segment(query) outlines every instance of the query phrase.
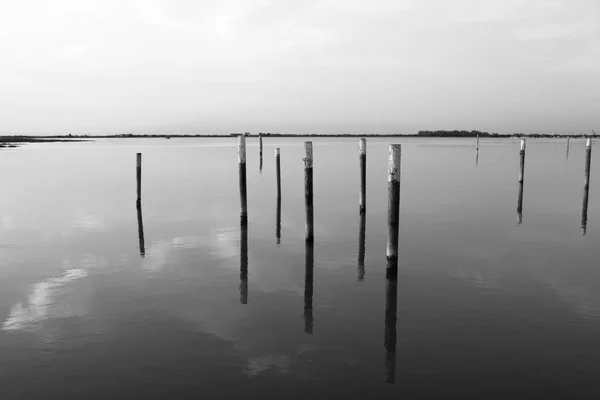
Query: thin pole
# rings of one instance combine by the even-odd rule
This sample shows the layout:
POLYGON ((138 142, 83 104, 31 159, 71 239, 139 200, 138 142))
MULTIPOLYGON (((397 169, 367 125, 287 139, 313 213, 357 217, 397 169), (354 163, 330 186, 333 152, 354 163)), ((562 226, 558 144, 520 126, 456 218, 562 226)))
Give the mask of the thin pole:
POLYGON ((566 157, 568 160, 569 154, 570 142, 570 138, 571 137, 567 136, 567 142, 566 157))
POLYGON ((306 241, 314 241, 314 220, 313 197, 313 150, 312 141, 307 141, 305 144, 305 156, 304 160, 305 164, 305 206, 306 212, 305 231, 306 241))
POLYGON ((136 170, 137 190, 137 202, 141 201, 141 176, 142 170, 141 172, 142 164, 142 155, 141 153, 137 153, 136 158, 136 170))
POLYGON ((366 146, 367 146, 365 138, 361 138, 359 142, 359 154, 360 176, 360 184, 359 207, 359 212, 363 214, 366 210, 366 146))
POLYGON ((247 224, 241 223, 240 250, 240 300, 241 304, 247 304, 248 300, 248 229, 247 224))
POLYGON ((476 148, 478 152, 479 150, 479 140, 480 138, 478 134, 477 136, 477 141, 476 148))
POLYGON ((263 161, 263 142, 262 133, 259 133, 259 171, 263 172, 262 171, 263 161))
POLYGON ((589 187, 585 187, 584 189, 583 200, 582 210, 581 223, 582 235, 585 236, 587 231, 588 206, 589 194, 589 187))
POLYGON ((517 207, 518 221, 518 225, 521 225, 523 220, 522 212, 523 210, 523 195, 524 183, 520 181, 519 186, 518 203, 517 207))
POLYGON ((359 218, 359 239, 358 262, 358 281, 364 281, 365 271, 364 263, 365 257, 365 247, 366 225, 366 213, 360 213, 359 218))
POLYGON ((143 258, 145 257, 145 246, 144 233, 142 213, 141 202, 139 199, 136 203, 137 212, 138 230, 139 247, 140 253, 140 257, 143 258))
POLYGON ((246 169, 246 144, 245 135, 240 135, 238 138, 238 152, 239 174, 240 201, 241 209, 241 213, 240 218, 242 224, 247 224, 247 192, 246 169))
POLYGON ((388 222, 387 227, 386 276, 390 279, 395 279, 397 276, 398 254, 398 241, 399 219, 400 197, 400 173, 401 151, 401 145, 397 144, 389 145, 388 181, 388 222))
POLYGON ((519 183, 522 183, 524 180, 525 157, 526 145, 526 139, 521 139, 520 152, 520 164, 519 179, 519 183))
POLYGON ((276 168, 276 177, 277 197, 279 199, 281 199, 281 173, 280 152, 280 148, 276 148, 275 150, 276 168))
POLYGON ((585 160, 585 175, 584 186, 585 188, 589 188, 590 182, 590 175, 591 159, 592 143, 591 139, 588 138, 586 143, 585 160))

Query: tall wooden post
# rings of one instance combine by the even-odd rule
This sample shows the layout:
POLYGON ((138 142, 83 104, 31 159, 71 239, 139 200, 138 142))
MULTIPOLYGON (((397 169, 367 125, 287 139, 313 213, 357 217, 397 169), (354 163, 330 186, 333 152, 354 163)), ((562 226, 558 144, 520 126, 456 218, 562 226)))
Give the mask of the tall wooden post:
POLYGON ((276 148, 275 150, 276 170, 276 178, 277 198, 281 200, 281 173, 280 152, 280 148, 276 148))
POLYGON ((519 183, 522 183, 524 180, 525 157, 526 147, 526 141, 525 139, 521 139, 520 156, 520 164, 519 179, 519 183))
POLYGON ((366 210, 366 138, 361 138, 359 142, 359 154, 360 176, 360 183, 359 206, 359 212, 363 214, 366 210))
POLYGON ((142 155, 141 153, 137 153, 136 158, 136 170, 137 190, 137 202, 141 201, 141 176, 142 170, 141 172, 142 164, 142 155))
POLYGON ((240 135, 238 138, 238 152, 239 174, 240 203, 241 207, 241 213, 240 217, 242 225, 247 224, 248 217, 247 212, 247 192, 246 169, 246 141, 245 135, 240 135))
POLYGON ((389 148, 388 177, 388 218, 387 227, 386 276, 390 279, 396 279, 397 275, 398 255, 399 207, 400 209, 400 179, 401 145, 397 144, 392 144, 389 148))
POLYGON ((305 156, 304 160, 305 164, 305 207, 306 211, 305 232, 306 241, 314 241, 314 220, 313 197, 313 150, 312 141, 307 141, 305 144, 305 156))

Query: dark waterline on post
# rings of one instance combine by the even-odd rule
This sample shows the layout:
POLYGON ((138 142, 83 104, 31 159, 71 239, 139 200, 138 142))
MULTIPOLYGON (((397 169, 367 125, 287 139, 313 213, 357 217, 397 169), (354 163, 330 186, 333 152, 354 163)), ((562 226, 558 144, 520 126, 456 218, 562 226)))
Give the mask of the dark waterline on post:
POLYGON ((582 210, 581 217, 581 223, 582 235, 585 236, 587 232, 588 207, 589 193, 589 187, 584 187, 583 200, 582 210))
POLYGON ((314 271, 314 243, 311 241, 305 241, 305 278, 304 301, 304 317, 305 333, 312 334, 314 325, 313 316, 313 283, 314 277, 313 273, 314 271))
POLYGON ((359 214, 359 239, 358 262, 358 281, 363 281, 365 276, 365 269, 364 265, 365 255, 365 248, 366 226, 366 212, 364 212, 359 214))
POLYGON ((247 304, 248 300, 248 228, 247 224, 241 223, 240 226, 240 300, 241 304, 247 304))
POLYGON ((145 258, 145 243, 144 236, 143 221, 142 214, 141 201, 137 199, 136 204, 137 212, 138 232, 139 246, 140 256, 141 258, 145 258))
POLYGON ((276 180, 277 198, 280 199, 282 194, 281 191, 281 173, 280 152, 280 148, 276 148, 275 150, 276 170, 276 180))
POLYGON ((518 202, 517 209, 518 221, 518 225, 521 225, 523 220, 522 211, 523 213, 523 197, 524 183, 520 181, 519 185, 518 202))
POLYGON ((141 201, 141 172, 142 158, 142 154, 137 152, 136 157, 136 171, 137 191, 137 202, 141 201))
POLYGON ((397 331, 396 327, 397 321, 397 281, 393 279, 387 279, 386 284, 385 322, 385 335, 384 339, 385 355, 386 383, 395 384, 396 354, 397 331))
POLYGON ((307 141, 305 144, 305 158, 303 159, 305 163, 305 208, 306 212, 305 231, 305 235, 306 241, 314 241, 314 220, 313 197, 313 147, 311 141, 307 141))
POLYGON ((279 245, 281 241, 281 197, 277 197, 276 214, 276 244, 279 245))
POLYGON ((241 134, 238 139, 238 152, 239 174, 240 203, 241 212, 240 218, 242 225, 246 225, 248 220, 247 211, 247 192, 246 169, 246 149, 245 136, 241 134))
POLYGON ((398 257, 398 241, 399 219, 400 197, 400 191, 401 145, 395 144, 389 146, 388 175, 388 210, 387 233, 386 260, 386 275, 388 279, 396 279, 397 275, 398 257))

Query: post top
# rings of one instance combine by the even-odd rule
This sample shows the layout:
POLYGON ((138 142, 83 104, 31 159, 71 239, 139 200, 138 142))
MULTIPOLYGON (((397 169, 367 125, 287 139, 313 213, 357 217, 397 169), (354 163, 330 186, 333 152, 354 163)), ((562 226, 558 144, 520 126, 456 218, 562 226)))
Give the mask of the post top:
POLYGON ((275 150, 275 154, 278 155, 280 155, 280 148, 276 148, 275 150))
POLYGON ((399 182, 400 178, 400 170, 401 148, 401 144, 391 144, 389 147, 389 152, 388 175, 388 181, 394 181, 399 182))
POLYGON ((241 134, 238 138, 238 147, 237 151, 238 155, 238 162, 241 163, 246 163, 246 145, 245 136, 241 134))
POLYGON ((313 150, 312 141, 307 141, 304 143, 305 147, 305 158, 302 159, 305 163, 305 168, 312 168, 313 166, 313 150))
POLYGON ((362 154, 366 154, 366 147, 367 143, 366 142, 366 138, 360 138, 359 143, 359 153, 362 154))
POLYGON ((521 144, 520 146, 521 150, 525 150, 526 146, 526 139, 521 139, 521 144))
POLYGON ((586 143, 586 147, 589 148, 591 148, 592 144, 592 140, 589 138, 588 138, 586 143))

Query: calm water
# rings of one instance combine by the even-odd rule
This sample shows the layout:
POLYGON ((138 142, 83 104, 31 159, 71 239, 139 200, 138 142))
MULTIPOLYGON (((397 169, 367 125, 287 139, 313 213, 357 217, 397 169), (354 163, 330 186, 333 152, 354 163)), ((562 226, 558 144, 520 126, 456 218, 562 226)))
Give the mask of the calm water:
POLYGON ((249 227, 246 238, 240 231, 236 139, 208 139, 100 140, 93 143, 34 144, 0 151, 0 399, 94 398, 329 398, 344 397, 571 398, 599 398, 600 368, 600 155, 593 160, 586 236, 581 234, 585 142, 573 139, 567 159, 565 141, 528 141, 521 225, 517 215, 518 140, 482 140, 477 164, 474 140, 369 139, 368 144, 368 188, 364 267, 359 266, 358 139, 314 139, 315 242, 313 255, 304 242, 303 139, 265 139, 264 164, 260 173, 257 140, 248 138, 249 227), (387 190, 387 148, 389 143, 403 143, 398 286, 385 283, 385 259, 387 190), (145 257, 141 257, 135 194, 135 152, 143 152, 142 220, 145 257), (282 195, 280 236, 277 240, 274 147, 282 147, 282 195), (247 270, 241 249, 247 239, 247 270))

